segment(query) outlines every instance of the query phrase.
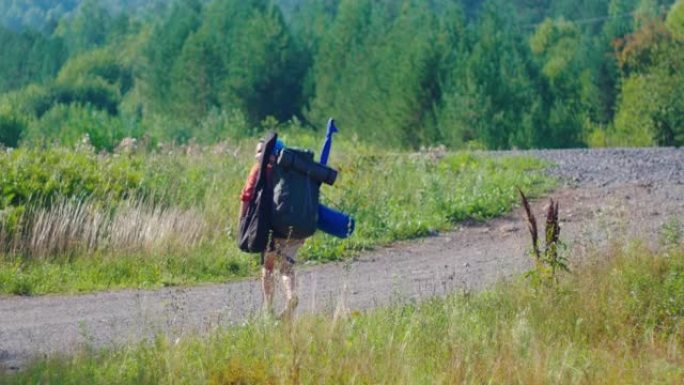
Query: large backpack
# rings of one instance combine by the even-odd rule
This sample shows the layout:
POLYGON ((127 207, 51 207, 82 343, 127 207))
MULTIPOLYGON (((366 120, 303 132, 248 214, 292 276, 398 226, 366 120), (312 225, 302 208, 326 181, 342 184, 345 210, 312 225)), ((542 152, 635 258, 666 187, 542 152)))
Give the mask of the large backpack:
POLYGON ((303 164, 313 164, 313 152, 289 148, 282 151, 272 171, 273 193, 273 204, 271 214, 271 225, 275 236, 285 238, 302 239, 313 235, 317 228, 318 217, 319 195, 320 182, 313 179, 308 175, 291 166, 292 159, 303 164))
POLYGON ((270 222, 273 197, 273 191, 267 184, 266 175, 266 171, 270 156, 274 148, 277 137, 277 133, 269 133, 264 140, 263 150, 259 161, 260 167, 252 198, 247 204, 246 214, 239 221, 238 235, 237 239, 240 250, 253 253, 263 252, 266 248, 269 239, 271 228, 270 222))

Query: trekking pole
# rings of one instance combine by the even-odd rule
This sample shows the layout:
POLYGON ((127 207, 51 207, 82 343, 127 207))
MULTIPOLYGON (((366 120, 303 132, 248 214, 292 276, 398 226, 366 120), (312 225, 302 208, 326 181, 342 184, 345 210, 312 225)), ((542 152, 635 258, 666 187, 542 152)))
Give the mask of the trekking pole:
POLYGON ((332 144, 332 137, 334 133, 340 131, 336 128, 333 117, 328 119, 326 135, 323 146, 321 151, 320 162, 323 165, 327 165, 328 160, 330 151, 332 144))

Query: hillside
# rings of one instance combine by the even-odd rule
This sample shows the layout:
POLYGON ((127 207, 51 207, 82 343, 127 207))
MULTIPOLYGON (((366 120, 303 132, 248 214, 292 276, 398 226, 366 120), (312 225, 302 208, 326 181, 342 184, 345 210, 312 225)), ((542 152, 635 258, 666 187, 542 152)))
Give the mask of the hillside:
POLYGON ((72 145, 86 134, 103 133, 107 140, 92 143, 99 149, 112 149, 123 137, 150 138, 154 142, 187 142, 214 143, 227 138, 240 138, 293 122, 309 129, 319 129, 331 115, 362 141, 413 149, 443 144, 451 148, 485 149, 681 145, 684 140, 682 93, 684 81, 684 7, 681 2, 644 0, 511 2, 436 0, 428 3, 413 0, 378 2, 368 0, 292 1, 183 0, 171 3, 130 1, 84 2, 5 2, 0 39, 5 54, 0 59, 0 143, 8 147, 58 142, 72 145), (85 115, 96 115, 102 124, 88 127, 78 123, 85 115))

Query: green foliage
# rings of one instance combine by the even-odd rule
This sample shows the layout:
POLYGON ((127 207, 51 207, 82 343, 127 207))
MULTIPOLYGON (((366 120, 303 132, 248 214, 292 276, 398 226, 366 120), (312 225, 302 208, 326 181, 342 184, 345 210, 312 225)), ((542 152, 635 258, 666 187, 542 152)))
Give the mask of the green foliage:
POLYGON ((662 226, 661 231, 661 245, 666 248, 671 247, 676 247, 682 244, 682 240, 684 237, 684 226, 681 222, 677 217, 673 216, 662 226))
POLYGON ((62 40, 58 38, 50 38, 35 32, 28 31, 24 32, 13 32, 0 25, 0 46, 3 52, 0 56, 0 92, 5 92, 23 87, 34 82, 41 82, 52 78, 57 72, 67 57, 66 51, 62 40))
POLYGON ((212 109, 198 125, 195 129, 193 137, 200 143, 208 144, 218 142, 222 140, 241 138, 253 133, 246 118, 240 109, 229 111, 216 109, 212 109))
POLYGON ((171 71, 177 57, 180 53, 188 36, 199 28, 201 21, 201 11, 202 7, 200 1, 176 1, 168 17, 155 25, 150 37, 142 50, 145 60, 145 65, 141 73, 143 84, 142 90, 146 107, 153 112, 161 112, 173 101, 170 90, 172 84, 171 71))
MULTIPOLYGON (((111 115, 117 114, 120 97, 117 89, 104 80, 96 78, 94 79, 80 79, 72 83, 56 83, 50 90, 53 104, 70 104, 74 103, 90 105, 94 107, 105 111, 111 115)), ((42 116, 42 112, 47 112, 48 110, 37 113, 37 116, 42 116)))
MULTIPOLYGON (((196 122, 215 109, 240 110, 251 125, 255 125, 267 116, 272 115, 282 121, 296 114, 300 99, 303 70, 282 17, 277 9, 259 1, 218 1, 209 4, 196 31, 192 31, 193 23, 190 19, 174 28, 180 28, 179 35, 188 35, 174 60, 169 83, 178 115, 187 120, 196 122)), ((176 51, 178 46, 170 46, 169 51, 176 51)))
POLYGON ((91 107, 78 104, 59 104, 48 111, 37 120, 30 123, 23 138, 24 143, 34 146, 48 146, 56 143, 61 145, 73 147, 80 143, 91 145, 97 150, 106 150, 111 151, 124 137, 136 135, 137 133, 126 133, 121 120, 104 112, 91 107))
POLYGON ((118 104, 120 100, 120 95, 116 86, 110 84, 104 79, 97 77, 87 78, 79 77, 77 81, 60 83, 49 83, 43 86, 33 85, 9 95, 4 102, 7 107, 27 120, 32 120, 41 117, 55 106, 75 104, 87 105, 105 111, 111 115, 116 115, 118 111, 118 104))
POLYGON ((17 146, 22 135, 26 128, 27 123, 23 117, 7 108, 8 109, 0 109, 0 145, 7 147, 15 147, 17 146))
POLYGON ((574 147, 581 146, 583 142, 584 124, 591 109, 591 105, 583 105, 583 102, 591 103, 596 101, 590 79, 583 81, 583 77, 591 77, 590 73, 581 73, 582 69, 581 32, 578 26, 561 18, 556 20, 547 20, 539 26, 530 40, 530 45, 532 52, 540 63, 542 79, 545 84, 543 88, 543 96, 549 109, 541 113, 546 114, 539 121, 548 122, 546 127, 534 130, 535 140, 542 147, 574 147))
POLYGON ((49 204, 57 196, 82 198, 90 197, 104 203, 115 202, 128 196, 145 186, 141 170, 143 166, 141 158, 117 157, 100 158, 94 153, 85 148, 79 151, 73 151, 65 149, 17 149, 13 151, 0 153, 0 169, 4 170, 0 178, 0 191, 2 195, 0 202, 0 210, 15 206, 22 206, 36 204, 49 204))
POLYGON ((213 203, 228 204, 222 197, 230 192, 237 196, 248 165, 236 160, 233 150, 220 151, 222 147, 217 147, 216 154, 209 153, 201 155, 185 154, 188 148, 165 148, 163 154, 123 154, 105 155, 94 152, 92 147, 85 145, 73 150, 66 148, 33 149, 23 148, 0 153, 0 165, 4 172, 0 178, 2 182, 0 189, 3 193, 0 208, 19 205, 36 204, 48 204, 58 197, 87 199, 103 204, 114 204, 129 197, 146 198, 162 204, 183 207, 190 207, 213 203))
MULTIPOLYGON (((252 141, 235 147, 225 143, 211 147, 187 146, 162 146, 156 154, 133 149, 131 153, 97 154, 86 146, 77 151, 62 149, 19 149, 0 155, 0 168, 7 171, 1 176, 0 239, 7 255, 0 271, 5 280, 3 291, 12 291, 18 285, 33 293, 99 289, 122 286, 158 286, 166 282, 181 283, 220 280, 253 272, 247 261, 257 262, 234 247, 239 193, 252 159, 252 141), (130 233, 131 239, 138 239, 146 226, 156 227, 170 225, 172 229, 198 233, 190 243, 176 242, 171 238, 143 240, 129 248, 112 248, 116 240, 96 241, 80 235, 95 233, 130 233), (53 222, 74 229, 54 239, 38 233, 45 244, 26 243, 41 226, 48 226, 53 222), (118 278, 105 278, 110 267, 118 278), (129 270, 119 272, 118 258, 129 270), (103 270, 92 270, 98 262, 103 270), (43 218, 39 224, 34 219, 43 218)), ((454 223, 468 218, 481 219, 503 214, 516 203, 515 186, 519 185, 536 195, 550 187, 551 182, 538 171, 544 164, 528 158, 508 158, 490 159, 468 153, 444 154, 438 151, 414 154, 391 154, 351 141, 339 139, 330 163, 340 171, 336 186, 322 188, 323 203, 354 216, 357 225, 353 237, 342 240, 320 233, 307 241, 301 251, 301 259, 320 261, 341 259, 365 248, 451 229, 454 223)), ((290 129, 282 132, 285 143, 315 148, 320 140, 293 121, 290 129)))
POLYGON ((684 144, 684 107, 681 102, 684 97, 684 42, 674 39, 661 22, 654 22, 643 27, 628 38, 619 53, 619 61, 625 74, 611 139, 615 145, 648 145, 653 144, 675 146, 684 144))
POLYGON ((562 19, 556 20, 547 20, 540 24, 534 34, 530 39, 530 44, 533 55, 544 55, 544 63, 541 69, 543 74, 547 77, 552 84, 558 81, 568 70, 579 47, 579 29, 573 24, 562 19))
MULTIPOLYGON (((79 13, 78 7, 85 2, 81 0, 40 0, 36 1, 14 0, 0 1, 0 24, 14 31, 35 30, 45 34, 51 34, 62 19, 66 19, 79 13)), ((164 14, 166 7, 167 0, 99 0, 98 3, 104 7, 113 15, 119 15, 129 13, 141 17, 147 17, 150 13, 157 14, 164 14)))
POLYGON ((50 31, 61 17, 67 12, 75 8, 77 4, 77 0, 71 0, 57 1, 59 0, 31 2, 13 0, 0 3, 0 24, 15 31, 23 29, 33 29, 43 31, 50 31))
POLYGON ((613 383, 678 383, 684 373, 682 322, 684 318, 684 253, 680 250, 670 255, 653 255, 643 250, 627 250, 614 255, 593 255, 596 262, 561 280, 560 289, 551 295, 544 291, 532 290, 522 281, 504 283, 484 292, 360 312, 356 311, 333 318, 329 315, 305 316, 288 326, 263 319, 251 320, 243 325, 214 331, 208 336, 185 336, 174 342, 163 336, 139 344, 101 350, 86 349, 72 357, 58 357, 36 362, 18 373, 0 373, 0 380, 9 383, 85 383, 156 384, 161 382, 190 384, 221 383, 333 383, 356 384, 481 383, 544 384, 613 383))
MULTIPOLYGON (((442 139, 436 129, 434 105, 440 94, 439 75, 442 55, 449 49, 447 45, 452 37, 445 29, 452 26, 441 26, 439 20, 427 4, 415 1, 405 1, 400 4, 365 1, 341 1, 337 17, 321 39, 314 61, 312 73, 315 89, 308 117, 321 126, 332 110, 340 122, 365 140, 370 140, 387 145, 408 145, 416 148, 423 144, 433 143, 442 139)), ((450 10, 448 14, 459 17, 457 13, 450 10)))
POLYGON ((629 313, 634 315, 643 314, 639 318, 632 316, 630 320, 637 330, 660 332, 668 335, 678 331, 684 318, 684 266, 681 262, 681 256, 675 250, 675 254, 662 257, 654 256, 645 260, 643 264, 627 264, 624 268, 624 280, 621 288, 623 292, 629 290, 631 297, 626 302, 629 313), (636 269, 648 269, 646 274, 636 269), (645 266, 648 262, 649 266, 645 266))
POLYGON ((56 35, 64 39, 72 55, 78 53, 103 45, 106 41, 108 32, 112 28, 113 18, 106 8, 100 2, 93 0, 82 0, 72 16, 69 18, 62 18, 59 23, 55 31, 56 35))
POLYGON ((68 261, 60 260, 27 260, 6 258, 0 262, 0 292, 18 295, 38 295, 57 292, 67 293, 88 292, 134 287, 139 288, 152 288, 213 282, 223 282, 228 279, 240 278, 256 273, 257 262, 248 255, 233 255, 229 258, 219 256, 219 250, 193 250, 191 254, 187 252, 156 257, 137 254, 111 256, 101 253, 68 261))
POLYGON ((330 115, 364 142, 414 149, 442 144, 454 148, 486 148, 490 149, 627 144, 679 145, 681 133, 680 110, 674 100, 680 97, 680 65, 671 65, 681 57, 680 3, 669 0, 547 0, 541 1, 403 0, 399 1, 303 0, 178 0, 173 2, 129 0, 82 0, 56 4, 54 0, 0 4, 8 29, 0 28, 0 41, 5 53, 0 59, 0 92, 15 90, 24 95, 14 107, 24 122, 38 119, 56 104, 86 103, 121 117, 130 132, 161 141, 212 143, 223 139, 249 136, 265 127, 260 123, 271 116, 280 124, 297 117, 307 126, 322 127, 330 115), (633 108, 635 73, 649 77, 650 108, 633 108), (647 39, 653 21, 661 20, 669 7, 666 23, 658 22, 670 35, 647 39), (41 32, 30 31, 25 25, 37 26, 41 32))
POLYGON ((79 83, 85 78, 98 78, 103 80, 108 84, 115 86, 121 95, 126 93, 133 87, 133 78, 132 69, 121 62, 121 59, 118 58, 112 48, 106 49, 96 49, 72 58, 64 64, 57 77, 57 82, 61 84, 79 83))
POLYGON ((528 63, 528 53, 520 40, 516 38, 514 19, 507 16, 514 12, 509 3, 498 1, 489 1, 483 5, 481 20, 475 31, 473 45, 465 66, 465 82, 454 76, 456 95, 460 97, 453 102, 461 104, 461 100, 465 99, 458 116, 465 126, 472 129, 473 139, 480 141, 488 148, 499 149, 514 147, 532 147, 538 145, 533 140, 534 131, 540 129, 534 116, 539 107, 539 101, 533 91, 534 85, 530 82, 528 63), (504 8, 506 12, 498 12, 504 8))
POLYGON ((353 238, 344 241, 318 236, 306 243, 302 251, 306 258, 322 260, 339 258, 341 250, 347 249, 352 250, 361 249, 370 245, 421 236, 450 228, 454 223, 468 219, 483 220, 506 212, 516 201, 515 185, 519 183, 540 192, 549 185, 532 170, 542 167, 542 163, 529 159, 510 159, 500 160, 481 158, 468 153, 448 155, 438 160, 428 154, 411 157, 386 155, 379 153, 352 157, 350 163, 340 166, 340 177, 333 190, 322 192, 328 205, 354 215, 357 225, 353 238), (337 246, 330 251, 329 244, 337 246))
POLYGON ((672 6, 668 13, 666 23, 668 27, 674 36, 680 40, 684 39, 684 1, 678 0, 672 6))

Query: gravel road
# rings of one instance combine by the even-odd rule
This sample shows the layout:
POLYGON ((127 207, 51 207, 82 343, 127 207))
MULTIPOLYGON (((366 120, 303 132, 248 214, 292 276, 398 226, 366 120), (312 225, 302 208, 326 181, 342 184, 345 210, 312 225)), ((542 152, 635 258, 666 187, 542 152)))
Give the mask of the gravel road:
MULTIPOLYGON (((0 297, 0 369, 17 370, 31 359, 71 352, 84 346, 98 347, 125 344, 163 333, 174 339, 189 333, 210 331, 216 327, 245 322, 258 314, 261 303, 259 281, 251 279, 227 284, 169 288, 158 290, 129 290, 72 296, 52 295, 37 297, 0 297)), ((299 313, 346 311, 402 303, 464 290, 474 290, 529 268, 528 234, 519 209, 508 215, 485 223, 460 225, 451 232, 408 242, 402 242, 364 254, 354 261, 300 267, 298 275, 300 298, 299 313)), ((556 163, 548 172, 562 178, 563 184, 549 196, 560 202, 561 238, 570 248, 571 263, 577 263, 593 252, 617 241, 641 239, 656 247, 663 227, 676 220, 684 224, 684 149, 651 149, 564 150, 518 151, 501 153, 533 155, 556 163)), ((545 199, 533 203, 535 212, 541 217, 545 199)))

